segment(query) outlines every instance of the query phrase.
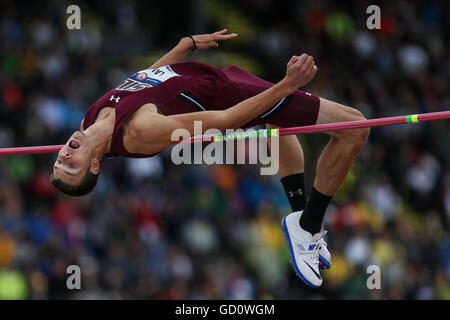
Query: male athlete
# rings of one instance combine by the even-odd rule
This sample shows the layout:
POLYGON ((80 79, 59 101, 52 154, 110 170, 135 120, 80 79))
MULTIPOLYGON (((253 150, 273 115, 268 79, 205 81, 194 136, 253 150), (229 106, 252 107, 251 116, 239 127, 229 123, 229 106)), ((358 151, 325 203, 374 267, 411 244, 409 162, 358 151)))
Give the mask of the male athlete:
MULTIPOLYGON (((54 164, 51 180, 54 186, 66 194, 79 197, 88 193, 95 187, 100 168, 100 161, 105 156, 150 157, 178 142, 170 140, 174 129, 185 128, 194 136, 194 121, 202 121, 203 130, 214 128, 224 131, 228 128, 245 128, 265 123, 268 128, 298 126, 358 120, 365 119, 359 111, 299 90, 312 80, 317 71, 313 58, 305 54, 292 57, 287 65, 286 75, 277 85, 258 78, 235 66, 221 69, 198 62, 181 63, 190 51, 218 47, 218 42, 234 38, 237 34, 229 34, 226 29, 214 33, 185 37, 170 51, 149 68, 133 74, 90 106, 80 126, 80 130, 74 133, 60 151, 54 164)), ((320 232, 325 211, 331 199, 341 184, 368 137, 369 128, 330 132, 331 139, 318 160, 314 186, 307 201, 304 184, 304 156, 296 136, 284 136, 279 138, 279 175, 293 212, 283 219, 282 226, 289 247, 293 266, 298 276, 309 286, 318 287, 322 284, 319 268, 330 268, 331 257, 323 237, 326 231, 320 232)))

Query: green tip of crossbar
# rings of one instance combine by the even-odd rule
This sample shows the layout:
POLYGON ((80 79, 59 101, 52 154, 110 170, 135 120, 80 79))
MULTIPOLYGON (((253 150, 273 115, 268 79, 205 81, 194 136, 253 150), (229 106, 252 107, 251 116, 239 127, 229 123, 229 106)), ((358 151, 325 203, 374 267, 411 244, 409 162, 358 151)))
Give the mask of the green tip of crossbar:
POLYGON ((226 135, 218 135, 213 137, 213 141, 215 142, 224 141, 237 140, 241 140, 253 138, 266 137, 274 137, 279 135, 279 133, 278 129, 261 129, 257 130, 250 130, 242 132, 234 133, 226 135))
POLYGON ((418 118, 418 114, 413 114, 415 115, 410 115, 406 116, 406 122, 409 123, 418 123, 420 122, 418 118))

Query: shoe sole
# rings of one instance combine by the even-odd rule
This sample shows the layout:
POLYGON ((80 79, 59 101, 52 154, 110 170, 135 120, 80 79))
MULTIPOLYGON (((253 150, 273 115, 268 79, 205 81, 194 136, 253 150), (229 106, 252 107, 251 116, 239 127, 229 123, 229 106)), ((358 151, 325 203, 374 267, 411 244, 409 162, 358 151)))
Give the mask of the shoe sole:
POLYGON ((298 277, 306 284, 310 287, 314 288, 318 288, 320 286, 317 286, 308 281, 302 274, 299 269, 296 263, 295 255, 293 250, 288 230, 287 231, 286 220, 285 222, 286 218, 285 216, 282 220, 282 223, 281 223, 284 235, 287 241, 290 254, 291 258, 291 263, 298 277))
POLYGON ((332 266, 331 265, 330 261, 326 260, 323 256, 319 254, 319 269, 328 269, 332 266))

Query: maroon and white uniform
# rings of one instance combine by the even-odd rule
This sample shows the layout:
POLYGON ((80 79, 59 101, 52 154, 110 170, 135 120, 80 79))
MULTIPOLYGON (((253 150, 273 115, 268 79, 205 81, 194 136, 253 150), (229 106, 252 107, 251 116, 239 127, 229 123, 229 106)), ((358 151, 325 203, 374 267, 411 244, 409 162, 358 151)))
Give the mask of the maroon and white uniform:
MULTIPOLYGON (((223 110, 233 106, 242 101, 258 94, 272 86, 273 83, 260 79, 237 67, 233 66, 223 69, 198 62, 187 62, 174 64, 154 69, 145 69, 132 75, 98 100, 88 109, 84 119, 84 130, 93 124, 100 109, 106 106, 116 108, 116 117, 110 152, 107 156, 144 157, 152 156, 127 152, 123 143, 122 126, 126 119, 142 106, 147 103, 155 104, 165 115, 170 115, 211 110, 223 110)), ((258 117, 247 123, 243 128, 269 123, 282 127, 312 125, 316 123, 319 110, 319 98, 311 94, 298 90, 295 93, 282 99, 276 104, 258 117)))

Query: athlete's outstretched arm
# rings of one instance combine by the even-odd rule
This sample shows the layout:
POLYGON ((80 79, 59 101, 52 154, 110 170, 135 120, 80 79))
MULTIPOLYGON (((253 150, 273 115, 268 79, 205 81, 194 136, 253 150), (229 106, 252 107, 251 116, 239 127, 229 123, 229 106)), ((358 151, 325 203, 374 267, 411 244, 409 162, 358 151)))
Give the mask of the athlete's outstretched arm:
POLYGON ((275 85, 255 96, 245 100, 230 108, 220 111, 205 111, 167 116, 160 115, 155 113, 147 117, 137 117, 133 122, 133 132, 138 141, 140 141, 139 150, 132 151, 147 154, 157 153, 169 146, 177 143, 179 141, 171 141, 173 131, 177 129, 187 129, 193 137, 194 133, 194 121, 202 121, 202 130, 213 128, 223 131, 229 128, 237 128, 241 127, 266 111, 282 99, 308 83, 312 80, 317 71, 313 58, 305 54, 299 57, 297 56, 292 57, 287 66, 287 70, 286 77, 275 85))
POLYGON ((183 37, 175 47, 151 66, 148 68, 152 69, 167 65, 182 62, 189 52, 194 49, 194 44, 193 39, 195 42, 195 46, 196 50, 206 50, 210 48, 218 48, 218 41, 222 41, 230 39, 237 37, 236 33, 226 34, 227 29, 224 29, 211 34, 197 35, 193 35, 192 38, 188 37, 183 37))

